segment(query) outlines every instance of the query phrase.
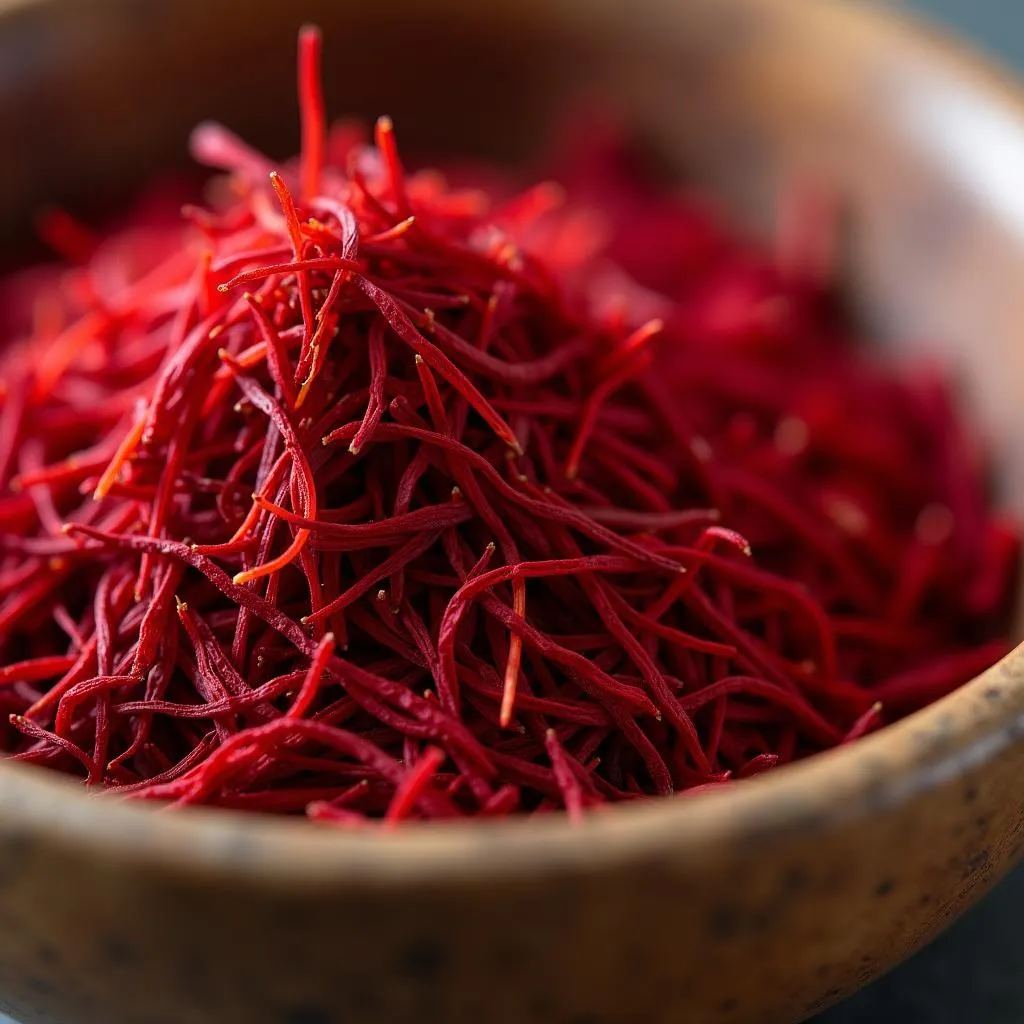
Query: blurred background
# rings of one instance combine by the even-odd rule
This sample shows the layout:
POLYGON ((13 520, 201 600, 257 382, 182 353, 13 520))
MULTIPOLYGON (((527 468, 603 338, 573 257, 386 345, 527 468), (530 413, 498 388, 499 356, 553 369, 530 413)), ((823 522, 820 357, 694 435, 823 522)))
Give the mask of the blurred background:
POLYGON ((891 0, 890 5, 921 12, 952 27, 963 36, 971 39, 1019 70, 1024 69, 1024 4, 1017 0, 891 0))
MULTIPOLYGON (((1024 948, 1019 923, 1024 914, 1024 868, 1020 868, 959 923, 907 963, 845 1003, 815 1018, 813 1024, 958 1024, 973 1020, 985 1024, 1017 1024, 1024 1021, 1024 948)), ((889 0, 889 5, 925 15, 1024 75, 1024 0, 889 0)))

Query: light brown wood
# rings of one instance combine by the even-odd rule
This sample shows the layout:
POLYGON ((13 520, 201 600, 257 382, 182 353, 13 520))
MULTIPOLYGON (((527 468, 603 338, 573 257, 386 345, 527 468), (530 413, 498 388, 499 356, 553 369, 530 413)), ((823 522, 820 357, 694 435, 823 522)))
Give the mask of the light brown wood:
MULTIPOLYGON (((0 765, 0 1001, 30 1024, 333 1024, 337 1022, 542 1024, 792 1022, 861 985, 922 944, 990 886, 1024 851, 1024 655, 1016 653, 950 698, 863 742, 719 793, 617 809, 574 828, 559 820, 411 828, 396 836, 349 835, 303 824, 198 812, 170 814, 85 796, 73 785, 9 764, 0 765)), ((608 93, 670 158, 752 225, 766 226, 779 182, 795 172, 821 175, 849 204, 856 226, 848 261, 861 309, 895 351, 941 350, 961 369, 976 413, 999 451, 1006 502, 1024 510, 1024 331, 1023 104, 1017 88, 972 58, 864 5, 810 0, 453 0, 334 3, 303 3, 302 14, 325 25, 331 110, 393 114, 410 145, 522 158, 540 146, 564 102, 581 90, 608 93)), ((294 148, 292 51, 297 18, 283 2, 35 0, 0 17, 0 216, 13 240, 33 202, 120 189, 181 149, 192 121, 215 114, 281 153, 294 148)))

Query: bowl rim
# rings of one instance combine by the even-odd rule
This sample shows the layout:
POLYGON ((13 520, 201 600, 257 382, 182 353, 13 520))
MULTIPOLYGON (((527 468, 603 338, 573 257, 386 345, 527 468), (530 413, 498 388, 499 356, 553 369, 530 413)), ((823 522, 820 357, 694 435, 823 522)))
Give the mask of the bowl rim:
POLYGON ((558 869, 596 871, 615 865, 672 861, 678 868, 705 862, 710 851, 754 845, 766 854, 771 845, 870 818, 976 769, 1018 744, 1024 735, 1024 644, 949 696, 869 737, 720 789, 608 807, 573 823, 565 815, 403 824, 400 828, 348 830, 299 818, 280 818, 202 807, 176 809, 134 802, 103 793, 83 794, 80 782, 13 761, 0 764, 0 836, 50 843, 127 868, 159 866, 167 876, 198 876, 262 889, 319 889, 325 885, 388 888, 502 879, 558 869))
MULTIPOLYGON (((333 884, 389 887, 535 873, 538 867, 594 870, 617 863, 671 859, 680 864, 700 862, 710 850, 736 840, 772 843, 800 830, 859 820, 961 775, 1005 751, 1024 735, 1024 647, 1023 643, 998 663, 944 698, 865 739, 712 791, 614 806, 574 823, 564 816, 403 824, 399 830, 351 830, 290 819, 205 808, 182 808, 169 813, 166 807, 83 793, 81 782, 36 768, 0 759, 0 834, 56 843, 126 865, 158 863, 169 872, 231 879, 241 884, 294 888, 333 884)), ((858 44, 908 48, 928 64, 945 66, 1024 122, 1024 95, 1007 72, 918 18, 846 0, 815 9, 818 0, 759 0, 780 9, 789 7, 834 21, 833 30, 858 37, 858 44)), ((30 5, 28 0, 13 0, 9 13, 30 5)))

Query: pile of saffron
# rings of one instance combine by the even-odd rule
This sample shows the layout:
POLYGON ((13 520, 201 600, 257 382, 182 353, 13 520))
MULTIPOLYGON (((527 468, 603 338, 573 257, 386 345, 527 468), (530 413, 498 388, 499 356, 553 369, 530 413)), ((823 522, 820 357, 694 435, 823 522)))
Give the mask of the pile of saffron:
POLYGON ((452 187, 438 171, 406 171, 388 118, 367 137, 348 123, 327 130, 319 81, 320 36, 309 28, 299 38, 302 156, 279 167, 218 125, 196 129, 193 155, 219 171, 208 206, 97 236, 64 214, 50 214, 42 230, 66 264, 16 275, 2 285, 6 317, 31 321, 0 353, 0 746, 11 758, 79 775, 89 786, 136 798, 291 814, 347 824, 566 810, 574 818, 600 805, 721 785, 855 739, 952 691, 1007 652, 1018 535, 988 504, 985 465, 940 375, 925 368, 899 375, 872 363, 829 306, 827 237, 790 226, 774 256, 750 248, 701 204, 653 185, 627 147, 595 130, 558 163, 560 182, 511 193, 495 178, 480 187, 452 187))

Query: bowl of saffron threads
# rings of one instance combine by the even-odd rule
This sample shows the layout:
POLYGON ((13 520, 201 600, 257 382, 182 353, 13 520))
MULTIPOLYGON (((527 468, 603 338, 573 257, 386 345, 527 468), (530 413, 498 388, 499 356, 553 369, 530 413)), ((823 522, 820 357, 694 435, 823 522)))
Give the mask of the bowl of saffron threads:
POLYGON ((701 0, 313 3, 20 0, 0 13, 0 762, 0 1008, 25 1024, 548 1024, 790 1024, 839 999, 911 954, 989 888, 1024 852, 1024 656, 1015 648, 1024 494, 1023 97, 1017 84, 917 25, 841 0, 701 0))

